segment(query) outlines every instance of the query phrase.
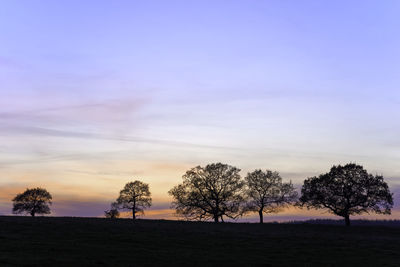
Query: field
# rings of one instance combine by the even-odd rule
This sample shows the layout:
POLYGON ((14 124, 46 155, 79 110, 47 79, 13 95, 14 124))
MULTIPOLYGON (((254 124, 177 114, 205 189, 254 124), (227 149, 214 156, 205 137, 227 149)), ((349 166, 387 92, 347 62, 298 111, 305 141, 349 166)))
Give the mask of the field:
POLYGON ((0 217, 0 266, 164 266, 168 265, 195 266, 400 266, 400 227, 374 226, 353 226, 349 228, 336 225, 298 224, 265 224, 225 223, 216 225, 212 223, 166 221, 158 220, 139 220, 135 222, 127 219, 73 218, 65 217, 5 217, 0 217))

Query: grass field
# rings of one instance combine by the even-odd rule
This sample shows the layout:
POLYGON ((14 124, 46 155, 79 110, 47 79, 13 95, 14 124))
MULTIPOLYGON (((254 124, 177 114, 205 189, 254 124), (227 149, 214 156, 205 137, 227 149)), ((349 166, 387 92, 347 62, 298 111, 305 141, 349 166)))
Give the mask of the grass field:
POLYGON ((335 225, 290 224, 256 224, 226 223, 217 225, 212 223, 142 220, 134 222, 127 219, 120 219, 41 217, 0 217, 0 266, 150 266, 291 266, 400 266, 400 227, 370 226, 353 226, 349 228, 335 225))

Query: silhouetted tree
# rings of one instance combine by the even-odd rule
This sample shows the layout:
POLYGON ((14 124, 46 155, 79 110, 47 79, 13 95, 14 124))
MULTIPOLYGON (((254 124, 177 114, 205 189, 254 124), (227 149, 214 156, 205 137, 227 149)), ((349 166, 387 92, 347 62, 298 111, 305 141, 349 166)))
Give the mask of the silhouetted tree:
POLYGON ((305 180, 301 191, 302 195, 300 199, 300 205, 308 208, 325 209, 334 214, 345 218, 345 225, 350 226, 350 215, 374 212, 380 214, 390 214, 393 206, 393 199, 388 187, 387 183, 383 181, 383 176, 369 174, 364 170, 362 166, 351 163, 344 166, 339 165, 332 167, 329 173, 323 174, 318 177, 312 177, 305 180))
POLYGON ((256 170, 248 174, 245 178, 246 184, 246 195, 248 199, 246 207, 246 211, 254 212, 258 212, 260 220, 260 223, 263 223, 263 213, 273 213, 278 212, 291 203, 297 200, 298 195, 291 182, 287 183, 282 183, 282 179, 278 172, 273 172, 269 170, 264 172, 261 170, 256 170))
POLYGON ((183 183, 171 189, 168 193, 174 197, 172 207, 176 209, 177 214, 182 215, 189 219, 205 220, 212 219, 216 222, 223 221, 223 216, 234 219, 241 215, 240 207, 243 202, 242 190, 244 184, 239 174, 240 169, 226 164, 218 163, 207 165, 203 167, 198 166, 188 171, 183 176, 183 183))
POLYGON ((33 218, 37 214, 50 214, 50 208, 52 197, 50 193, 45 189, 37 187, 39 188, 28 189, 24 192, 17 195, 13 200, 13 208, 12 212, 15 214, 25 213, 29 213, 33 218))
POLYGON ((136 213, 144 213, 144 209, 145 209, 151 206, 152 199, 150 198, 151 194, 149 190, 149 185, 140 181, 133 181, 135 182, 130 182, 126 184, 124 188, 120 191, 120 195, 116 202, 120 209, 127 209, 132 211, 132 217, 134 221, 136 218, 136 213))
POLYGON ((118 218, 120 216, 120 212, 118 210, 118 203, 115 202, 111 204, 111 208, 108 210, 104 211, 106 219, 107 218, 112 218, 110 219, 118 218))

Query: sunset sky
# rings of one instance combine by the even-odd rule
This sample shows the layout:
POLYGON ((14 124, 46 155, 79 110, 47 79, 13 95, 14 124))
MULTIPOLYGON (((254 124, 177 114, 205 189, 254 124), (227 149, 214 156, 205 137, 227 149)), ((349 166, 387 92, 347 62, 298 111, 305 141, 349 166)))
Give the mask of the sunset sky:
MULTIPOLYGON (((393 192, 400 192, 400 1, 321 1, 317 0, 291 1, 218 1, 63 1, 17 0, 0 2, 0 215, 11 214, 12 197, 29 187, 44 186, 53 196, 52 216, 101 216, 128 181, 139 180, 149 183, 154 205, 144 218, 171 218, 169 189, 180 182, 185 171, 195 166, 215 162, 223 162, 240 168, 242 176, 256 168, 278 170, 285 181, 292 180, 298 189, 305 178, 329 171, 332 165, 353 162, 363 165, 371 174, 382 174, 393 192)), ((327 214, 291 209, 271 219, 307 218, 327 214)), ((400 219, 400 203, 395 204, 393 215, 381 218, 400 219)))

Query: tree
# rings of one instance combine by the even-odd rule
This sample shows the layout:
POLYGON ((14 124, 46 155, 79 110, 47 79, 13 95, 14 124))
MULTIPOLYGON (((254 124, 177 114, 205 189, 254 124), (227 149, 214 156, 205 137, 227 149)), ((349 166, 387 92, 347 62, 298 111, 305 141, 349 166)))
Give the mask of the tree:
POLYGON ((108 218, 115 219, 113 218, 117 218, 121 215, 120 214, 118 210, 118 203, 115 202, 111 204, 111 208, 108 210, 104 211, 105 217, 108 218))
POLYGON ((39 188, 28 189, 24 192, 17 195, 13 200, 13 208, 12 212, 15 214, 28 213, 33 217, 37 214, 50 214, 50 208, 52 197, 50 193, 45 189, 37 187, 39 188))
POLYGON ((149 190, 149 185, 140 181, 136 181, 127 183, 124 188, 120 192, 120 194, 116 201, 118 208, 123 209, 132 210, 132 217, 135 221, 137 213, 144 213, 144 209, 145 209, 151 206, 152 199, 150 198, 151 194, 149 190))
POLYGON ((172 207, 176 209, 177 214, 186 217, 187 219, 204 220, 213 219, 216 223, 223 220, 223 216, 234 219, 241 215, 241 206, 243 202, 242 190, 244 184, 239 174, 240 169, 226 164, 218 163, 207 165, 203 167, 198 166, 187 171, 183 177, 183 183, 172 188, 169 193, 174 199, 172 207))
POLYGON ((246 206, 246 210, 252 212, 258 212, 260 220, 260 223, 263 223, 263 213, 273 213, 278 212, 289 204, 293 202, 297 199, 297 194, 291 182, 287 183, 282 183, 282 179, 278 172, 273 172, 269 170, 264 172, 261 170, 256 170, 248 174, 245 178, 246 184, 246 195, 248 199, 248 202, 246 206))
POLYGON ((302 195, 300 199, 300 205, 308 208, 323 209, 327 209, 329 212, 339 216, 344 217, 346 226, 350 226, 350 215, 355 215, 365 213, 374 212, 380 214, 390 214, 393 206, 393 199, 387 184, 380 175, 372 175, 367 173, 362 166, 351 163, 344 166, 339 165, 332 167, 329 173, 323 174, 318 177, 312 177, 305 180, 301 191, 302 195))

